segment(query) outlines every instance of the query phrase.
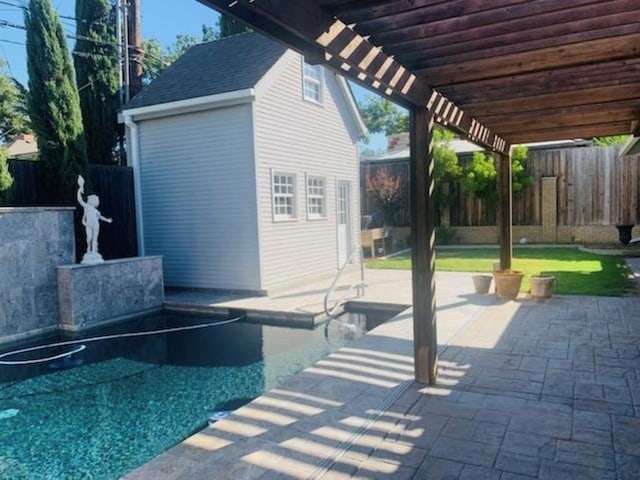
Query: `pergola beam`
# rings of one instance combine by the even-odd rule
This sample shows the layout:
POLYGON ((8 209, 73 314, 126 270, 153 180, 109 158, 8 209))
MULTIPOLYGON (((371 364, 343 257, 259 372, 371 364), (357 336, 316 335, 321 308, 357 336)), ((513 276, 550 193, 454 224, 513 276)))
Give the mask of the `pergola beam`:
MULTIPOLYGON (((531 40, 564 35, 586 29, 601 28, 618 24, 600 21, 594 25, 588 22, 608 15, 632 11, 638 7, 633 0, 615 0, 574 4, 562 2, 547 3, 547 11, 541 10, 535 15, 530 14, 530 6, 521 1, 520 14, 517 18, 511 15, 513 8, 502 12, 502 21, 494 14, 485 22, 470 28, 461 28, 460 18, 448 28, 435 30, 433 23, 428 22, 420 29, 413 31, 405 29, 405 36, 397 35, 398 41, 385 41, 385 47, 389 53, 398 55, 404 61, 409 59, 403 55, 423 51, 431 52, 422 57, 432 57, 432 49, 442 48, 456 50, 468 50, 477 48, 482 49, 488 45, 518 43, 518 38, 528 38, 527 32, 531 32, 531 40)), ((634 17, 630 15, 622 24, 634 22, 634 17)), ((368 30, 361 28, 357 30, 362 34, 366 34, 368 30)), ((384 38, 374 37, 378 40, 384 41, 384 38)))
POLYGON ((633 101, 602 103, 564 109, 553 109, 510 115, 507 120, 501 115, 485 118, 486 124, 505 135, 548 128, 565 128, 583 126, 595 126, 612 122, 631 121, 640 117, 640 99, 633 101))
MULTIPOLYGON (((555 23, 552 18, 545 18, 539 27, 532 28, 525 23, 522 28, 513 29, 510 23, 506 33, 504 26, 500 29, 493 23, 491 27, 496 31, 487 31, 485 35, 480 35, 472 30, 461 32, 452 32, 437 38, 432 37, 414 42, 407 42, 400 48, 396 48, 392 45, 386 48, 388 53, 395 53, 398 59, 407 65, 424 58, 435 60, 445 57, 461 60, 460 54, 469 54, 469 58, 480 58, 503 53, 531 50, 603 37, 617 29, 633 28, 626 33, 634 33, 633 27, 637 28, 636 16, 640 10, 634 0, 626 0, 607 4, 598 4, 585 7, 576 12, 581 18, 572 17, 565 23, 555 23), (630 4, 632 10, 630 15, 628 8, 630 4)), ((555 16, 563 12, 554 12, 555 16)))
POLYGON ((567 107, 622 101, 640 98, 640 81, 616 86, 591 88, 582 90, 543 94, 500 101, 477 102, 465 104, 467 110, 488 116, 503 115, 511 115, 516 113, 541 111, 556 108, 560 105, 567 107))
POLYGON ((586 126, 578 126, 563 128, 557 128, 530 130, 511 134, 507 137, 512 144, 533 142, 563 140, 574 138, 587 138, 599 136, 608 136, 628 134, 630 130, 631 121, 623 121, 621 122, 615 122, 586 126))
MULTIPOLYGON (((469 30, 484 29, 479 36, 494 36, 497 30, 506 31, 514 23, 521 19, 521 24, 511 27, 516 29, 531 28, 540 17, 547 13, 557 11, 567 11, 563 14, 569 19, 574 13, 573 8, 601 2, 603 0, 565 0, 561 2, 553 0, 541 0, 536 2, 522 2, 509 8, 500 8, 467 15, 461 14, 454 17, 432 22, 426 21, 407 27, 382 32, 363 30, 359 30, 359 34, 370 35, 373 43, 386 45, 391 48, 404 48, 408 42, 420 39, 434 39, 452 32, 462 33, 469 30)), ((392 5, 402 3, 397 1, 388 2, 392 5)), ((485 3, 493 5, 493 1, 485 3)))
POLYGON ((198 0, 207 5, 225 12, 282 41, 302 52, 322 50, 325 54, 325 63, 345 76, 407 107, 426 107, 434 116, 437 122, 491 151, 502 152, 506 142, 449 100, 431 88, 424 79, 414 74, 323 8, 318 0, 307 0, 303 2, 292 0, 266 0, 259 2, 240 0, 232 2, 225 0, 198 0))
POLYGON ((508 54, 490 58, 458 63, 452 63, 442 66, 427 68, 413 67, 416 73, 430 79, 430 84, 435 86, 521 74, 522 73, 549 70, 570 65, 579 65, 638 57, 639 53, 640 33, 630 34, 604 38, 576 43, 569 46, 562 45, 525 52, 508 54))
POLYGON ((439 88, 443 93, 457 99, 462 104, 474 102, 502 100, 545 94, 556 93, 589 88, 608 87, 637 82, 640 77, 640 58, 634 58, 609 62, 599 63, 596 68, 590 64, 560 68, 548 71, 527 73, 505 77, 455 84, 449 84, 439 88))

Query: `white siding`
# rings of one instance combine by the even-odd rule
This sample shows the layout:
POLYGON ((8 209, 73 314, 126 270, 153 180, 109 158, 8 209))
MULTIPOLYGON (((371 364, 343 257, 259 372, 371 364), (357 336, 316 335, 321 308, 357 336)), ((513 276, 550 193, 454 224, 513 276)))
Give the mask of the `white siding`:
POLYGON ((288 52, 267 76, 267 81, 258 86, 255 108, 255 137, 258 172, 259 215, 263 272, 263 288, 268 289, 293 283, 305 277, 326 275, 338 269, 337 245, 336 200, 337 179, 351 181, 352 245, 359 244, 359 176, 357 160, 356 129, 334 76, 325 70, 323 106, 303 100, 302 85, 302 58, 294 52, 288 52), (297 220, 292 222, 273 222, 271 194, 271 170, 297 174, 297 220), (327 215, 325 219, 311 220, 307 219, 305 174, 326 177, 326 199, 327 215))
POLYGON ((255 184, 255 165, 253 159, 252 111, 250 104, 144 121, 140 121, 140 170, 145 249, 147 255, 164 255, 165 284, 173 286, 221 289, 260 290, 260 282, 255 184))

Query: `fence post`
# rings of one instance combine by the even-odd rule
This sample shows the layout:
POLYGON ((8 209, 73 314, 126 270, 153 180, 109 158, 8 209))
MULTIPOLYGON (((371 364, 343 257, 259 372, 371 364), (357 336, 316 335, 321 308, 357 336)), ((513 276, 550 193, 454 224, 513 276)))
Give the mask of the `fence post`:
POLYGON ((554 177, 542 177, 542 240, 546 243, 557 243, 557 177, 553 176, 554 177))

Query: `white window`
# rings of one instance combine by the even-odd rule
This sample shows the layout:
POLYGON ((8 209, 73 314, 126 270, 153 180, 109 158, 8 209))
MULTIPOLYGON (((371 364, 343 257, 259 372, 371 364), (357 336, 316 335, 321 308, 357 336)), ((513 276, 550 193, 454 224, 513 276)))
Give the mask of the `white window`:
POLYGON ((326 217, 326 183, 325 178, 314 176, 307 176, 307 210, 309 219, 318 218, 322 218, 326 217))
POLYGON ((322 65, 311 65, 303 61, 303 91, 304 99, 317 103, 322 103, 323 77, 322 65))
POLYGON ((275 172, 272 175, 272 195, 274 220, 291 220, 296 218, 296 187, 295 189, 296 178, 295 174, 275 172))

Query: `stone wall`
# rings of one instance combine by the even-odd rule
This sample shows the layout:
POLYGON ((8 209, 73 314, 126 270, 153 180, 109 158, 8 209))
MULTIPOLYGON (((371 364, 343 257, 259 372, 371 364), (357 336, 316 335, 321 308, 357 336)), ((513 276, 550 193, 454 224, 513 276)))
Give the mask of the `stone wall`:
POLYGON ((0 208, 0 343, 19 339, 28 335, 55 329, 59 322, 56 265, 67 264, 75 261, 75 248, 73 224, 73 208, 0 208))
POLYGON ((126 317, 148 312, 162 307, 164 299, 162 257, 152 256, 112 260, 94 265, 65 265, 57 267, 58 289, 60 308, 60 328, 71 331, 80 330, 120 320, 126 317))

